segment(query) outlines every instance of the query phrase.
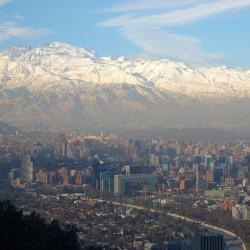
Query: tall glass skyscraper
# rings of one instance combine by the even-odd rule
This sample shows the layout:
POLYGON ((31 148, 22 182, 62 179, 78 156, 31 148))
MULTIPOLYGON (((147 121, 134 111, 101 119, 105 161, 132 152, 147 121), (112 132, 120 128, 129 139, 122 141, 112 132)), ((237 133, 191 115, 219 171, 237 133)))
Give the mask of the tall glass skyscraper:
POLYGON ((21 165, 21 180, 25 183, 32 183, 33 181, 33 175, 34 177, 33 170, 33 163, 30 155, 25 155, 22 160, 21 165))

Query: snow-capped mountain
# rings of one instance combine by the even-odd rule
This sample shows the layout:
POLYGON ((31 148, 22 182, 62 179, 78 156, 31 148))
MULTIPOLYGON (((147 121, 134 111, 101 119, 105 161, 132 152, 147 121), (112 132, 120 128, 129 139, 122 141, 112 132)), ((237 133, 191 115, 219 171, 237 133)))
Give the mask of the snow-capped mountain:
POLYGON ((184 64, 166 60, 135 59, 104 57, 98 57, 95 52, 65 44, 56 42, 39 48, 33 48, 25 46, 15 47, 3 51, 0 55, 0 120, 14 123, 20 126, 59 127, 70 127, 78 128, 92 126, 122 126, 167 125, 171 126, 182 125, 219 126, 229 122, 237 126, 244 126, 248 123, 248 119, 238 118, 241 112, 245 118, 249 113, 248 109, 250 97, 250 70, 246 71, 229 68, 224 66, 211 68, 194 68, 184 64), (235 112, 233 116, 230 112, 235 112))

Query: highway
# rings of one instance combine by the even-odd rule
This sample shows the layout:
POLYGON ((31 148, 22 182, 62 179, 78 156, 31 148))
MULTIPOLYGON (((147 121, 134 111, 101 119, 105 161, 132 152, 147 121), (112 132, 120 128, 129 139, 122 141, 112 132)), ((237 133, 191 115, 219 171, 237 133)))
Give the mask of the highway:
POLYGON ((235 238, 240 242, 242 242, 242 250, 247 250, 247 248, 245 244, 241 239, 241 238, 232 232, 227 230, 220 227, 219 227, 205 223, 201 221, 196 220, 183 216, 173 213, 169 212, 165 212, 159 209, 151 208, 147 208, 140 206, 124 203, 104 200, 100 199, 89 199, 98 202, 109 202, 113 204, 113 205, 122 206, 130 208, 134 208, 140 210, 150 210, 151 212, 155 212, 159 213, 172 217, 173 219, 180 220, 184 220, 189 222, 192 223, 198 224, 203 227, 208 229, 216 231, 235 238))

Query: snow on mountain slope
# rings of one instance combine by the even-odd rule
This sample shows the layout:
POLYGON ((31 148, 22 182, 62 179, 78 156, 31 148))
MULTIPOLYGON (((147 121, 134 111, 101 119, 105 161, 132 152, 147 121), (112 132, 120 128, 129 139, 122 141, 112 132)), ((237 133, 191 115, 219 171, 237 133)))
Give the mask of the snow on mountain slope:
POLYGON ((226 67, 208 68, 192 68, 182 63, 177 63, 166 60, 153 61, 137 60, 138 61, 126 63, 125 70, 134 74, 138 74, 144 77, 149 81, 153 83, 155 87, 164 89, 172 92, 186 94, 184 95, 195 97, 222 97, 250 97, 250 73, 246 71, 234 70, 226 67))
POLYGON ((87 125, 92 128, 93 123, 97 126, 114 126, 118 124, 122 126, 135 126, 158 124, 179 125, 184 123, 189 126, 193 124, 204 126, 213 125, 216 119, 217 124, 233 122, 238 119, 247 125, 249 121, 244 118, 249 117, 250 87, 250 70, 246 71, 228 68, 224 66, 211 68, 194 68, 182 63, 165 60, 135 59, 104 57, 98 57, 95 52, 65 44, 56 42, 37 48, 22 46, 10 48, 0 53, 0 119, 20 126, 47 127, 82 127, 87 125), (235 112, 239 117, 232 117, 231 111, 235 112))
POLYGON ((26 86, 31 89, 38 91, 52 87, 56 82, 61 85, 73 80, 82 84, 86 83, 101 84, 120 84, 125 83, 129 84, 142 85, 175 93, 184 94, 188 96, 199 98, 210 97, 250 97, 250 72, 228 68, 224 66, 215 68, 192 68, 182 63, 178 63, 166 60, 142 60, 144 59, 131 60, 123 58, 99 57, 93 52, 87 50, 56 42, 39 48, 21 47, 15 47, 5 51, 0 54, 0 77, 2 84, 7 87, 26 86), (31 82, 36 79, 35 83, 31 82))

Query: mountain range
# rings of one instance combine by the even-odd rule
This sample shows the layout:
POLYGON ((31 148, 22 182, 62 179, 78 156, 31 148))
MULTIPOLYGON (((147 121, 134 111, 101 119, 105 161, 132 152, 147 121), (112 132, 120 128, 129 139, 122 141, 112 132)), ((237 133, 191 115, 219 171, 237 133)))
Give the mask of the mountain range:
POLYGON ((38 48, 33 48, 26 46, 18 46, 7 49, 0 53, 0 120, 20 127, 36 129, 64 129, 158 127, 187 127, 250 128, 250 70, 235 69, 224 66, 216 67, 192 67, 185 64, 164 59, 156 60, 140 58, 134 59, 123 57, 99 57, 95 52, 62 43, 55 42, 38 48))

